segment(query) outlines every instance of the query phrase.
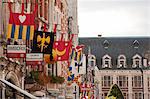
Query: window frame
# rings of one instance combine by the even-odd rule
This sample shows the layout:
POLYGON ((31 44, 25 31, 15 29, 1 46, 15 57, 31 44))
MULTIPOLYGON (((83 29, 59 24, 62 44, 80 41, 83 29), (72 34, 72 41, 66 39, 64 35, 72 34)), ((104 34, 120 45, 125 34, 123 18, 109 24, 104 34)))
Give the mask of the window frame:
POLYGON ((127 64, 126 63, 126 59, 125 55, 119 55, 118 57, 117 64, 117 68, 125 67, 123 68, 125 68, 127 64), (121 62, 123 62, 122 66, 121 67, 121 62))
POLYGON ((105 54, 102 58, 102 68, 111 68, 112 66, 111 61, 111 57, 110 56, 106 54, 106 56, 105 54), (108 63, 108 64, 105 63, 109 62, 108 63), (107 65, 107 66, 106 67, 106 65, 107 65))
POLYGON ((120 88, 128 88, 128 76, 124 75, 120 75, 118 76, 117 77, 117 83, 120 88), (120 85, 120 82, 122 82, 122 85, 120 85))
POLYGON ((140 69, 142 66, 142 57, 140 55, 136 54, 137 55, 134 55, 132 59, 133 59, 133 62, 132 67, 135 68, 139 67, 140 69), (137 65, 137 63, 138 63, 138 64, 137 65))
POLYGON ((132 78, 132 87, 135 88, 142 88, 143 87, 142 82, 142 76, 140 75, 134 75, 132 78), (140 79, 139 80, 139 78, 140 78, 140 79))
POLYGON ((108 75, 104 75, 103 77, 102 75, 102 87, 105 88, 110 88, 112 86, 113 82, 113 76, 108 75))

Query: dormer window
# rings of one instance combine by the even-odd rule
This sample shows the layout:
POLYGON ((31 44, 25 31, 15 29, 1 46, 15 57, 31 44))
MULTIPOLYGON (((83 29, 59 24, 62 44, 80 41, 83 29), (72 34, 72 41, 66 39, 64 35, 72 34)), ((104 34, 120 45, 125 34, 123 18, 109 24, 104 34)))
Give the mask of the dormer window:
POLYGON ((107 49, 109 47, 109 43, 106 39, 103 43, 104 48, 107 49))
POLYGON ((92 67, 96 65, 96 57, 94 55, 90 55, 88 59, 90 60, 88 60, 89 64, 88 62, 89 66, 93 66, 92 67))
POLYGON ((139 43, 138 40, 134 40, 133 44, 134 48, 138 48, 139 47, 139 43))
POLYGON ((137 53, 134 57, 133 55, 133 66, 132 67, 136 68, 137 67, 141 67, 142 63, 142 59, 141 56, 140 57, 137 53))
POLYGON ((102 62, 103 62, 102 65, 103 68, 111 68, 111 57, 109 55, 105 55, 104 57, 103 55, 102 62))
POLYGON ((119 68, 127 66, 126 65, 126 57, 123 55, 119 55, 118 58, 118 66, 117 67, 119 68))

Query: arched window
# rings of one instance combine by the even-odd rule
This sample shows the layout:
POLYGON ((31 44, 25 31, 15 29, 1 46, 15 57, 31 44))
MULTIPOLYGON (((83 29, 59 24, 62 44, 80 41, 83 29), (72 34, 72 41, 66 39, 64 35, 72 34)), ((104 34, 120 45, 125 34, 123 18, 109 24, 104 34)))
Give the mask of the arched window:
POLYGON ((108 55, 104 55, 102 59, 102 67, 105 68, 111 68, 111 57, 108 55))
POLYGON ((118 58, 118 62, 117 66, 118 68, 125 67, 126 67, 126 57, 123 55, 119 55, 118 58))
POLYGON ((132 67, 136 68, 137 67, 141 67, 142 65, 142 57, 139 55, 137 54, 133 56, 133 62, 132 67))

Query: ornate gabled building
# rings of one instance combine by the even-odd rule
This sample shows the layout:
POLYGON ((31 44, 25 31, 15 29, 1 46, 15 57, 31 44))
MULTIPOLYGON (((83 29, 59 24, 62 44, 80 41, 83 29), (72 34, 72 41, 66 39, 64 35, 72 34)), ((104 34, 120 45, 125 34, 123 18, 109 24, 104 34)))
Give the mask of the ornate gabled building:
POLYGON ((88 48, 90 45, 91 51, 91 53, 96 56, 95 75, 95 80, 99 82, 99 99, 105 99, 110 88, 112 84, 117 84, 120 88, 123 94, 125 99, 150 99, 150 37, 97 37, 93 38, 79 38, 79 43, 83 44, 86 46, 84 50, 85 53, 88 53, 88 48))

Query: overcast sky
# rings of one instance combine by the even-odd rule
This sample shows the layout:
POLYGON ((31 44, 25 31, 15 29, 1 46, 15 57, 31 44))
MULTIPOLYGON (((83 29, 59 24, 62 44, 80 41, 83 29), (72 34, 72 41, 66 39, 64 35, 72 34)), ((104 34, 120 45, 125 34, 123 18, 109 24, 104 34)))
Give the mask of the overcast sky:
POLYGON ((78 16, 79 32, 79 36, 82 37, 95 37, 99 34, 101 34, 103 36, 150 36, 150 0, 78 0, 78 16))

